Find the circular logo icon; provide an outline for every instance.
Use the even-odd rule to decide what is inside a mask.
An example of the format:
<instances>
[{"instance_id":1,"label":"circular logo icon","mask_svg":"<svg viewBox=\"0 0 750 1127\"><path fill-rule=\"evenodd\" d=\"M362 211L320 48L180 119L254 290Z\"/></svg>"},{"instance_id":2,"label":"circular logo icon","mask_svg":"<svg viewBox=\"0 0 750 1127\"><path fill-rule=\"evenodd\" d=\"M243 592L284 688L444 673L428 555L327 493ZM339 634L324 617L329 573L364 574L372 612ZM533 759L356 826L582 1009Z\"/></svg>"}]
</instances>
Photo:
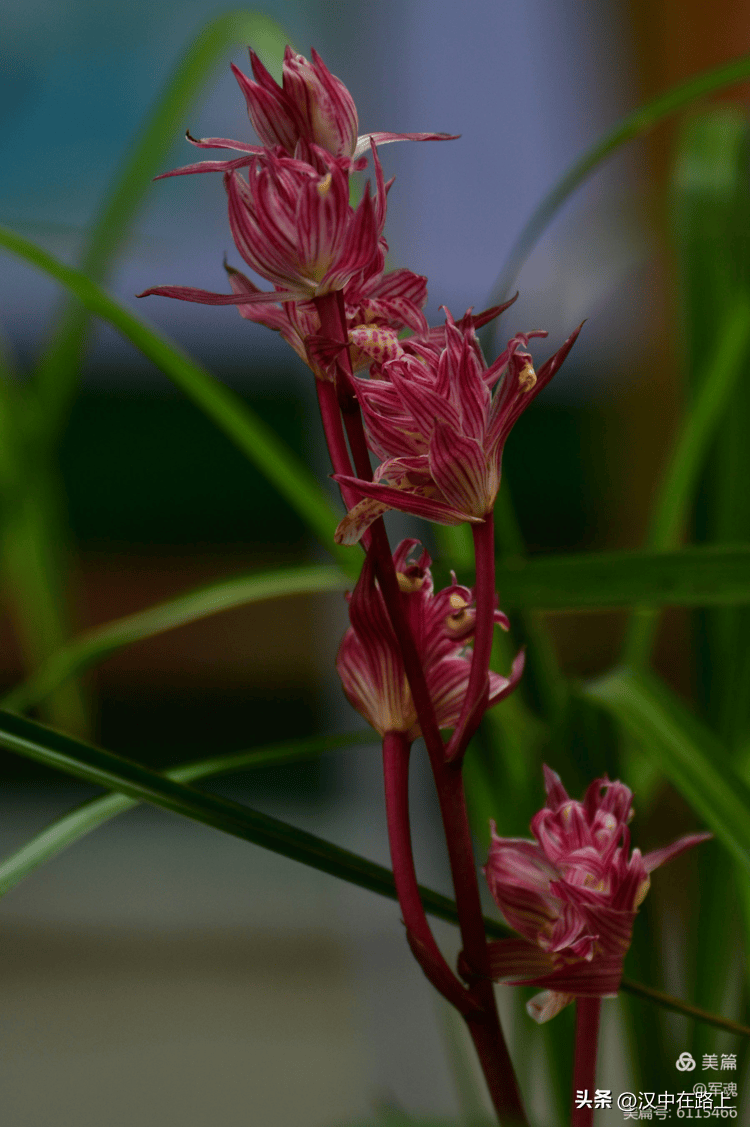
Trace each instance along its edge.
<instances>
[{"instance_id":1,"label":"circular logo icon","mask_svg":"<svg viewBox=\"0 0 750 1127\"><path fill-rule=\"evenodd\" d=\"M696 1066L696 1061L689 1052L682 1052L675 1063L677 1069L682 1072L695 1070Z\"/></svg>"}]
</instances>

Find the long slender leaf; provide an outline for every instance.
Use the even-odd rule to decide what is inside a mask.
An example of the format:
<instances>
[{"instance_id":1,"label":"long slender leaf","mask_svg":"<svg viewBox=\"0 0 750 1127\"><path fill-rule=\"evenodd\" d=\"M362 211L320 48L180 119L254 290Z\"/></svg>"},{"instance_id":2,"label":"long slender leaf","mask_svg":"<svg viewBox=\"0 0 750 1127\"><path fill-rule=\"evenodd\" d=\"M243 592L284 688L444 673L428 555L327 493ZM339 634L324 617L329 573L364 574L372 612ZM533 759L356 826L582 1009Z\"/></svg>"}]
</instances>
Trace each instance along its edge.
<instances>
[{"instance_id":1,"label":"long slender leaf","mask_svg":"<svg viewBox=\"0 0 750 1127\"><path fill-rule=\"evenodd\" d=\"M84 780L117 791L123 795L179 814L290 858L392 899L397 899L393 875L388 869L279 820L232 801L198 791L172 778L168 778L126 758L82 742L17 715L0 711L0 746ZM434 916L452 923L459 922L455 901L421 885L420 892L426 910ZM484 919L488 935L500 937L507 935L507 929L498 920ZM692 1014L703 1020L726 1028L725 1020L709 1014ZM235 765L227 756L224 769L232 769ZM681 1008L680 1000L670 999L671 1006ZM738 1031L750 1037L750 1030L739 1026ZM628 991L634 985L624 981L621 988ZM196 766L186 765L185 771L196 771ZM649 989L636 984L641 992Z\"/></svg>"},{"instance_id":2,"label":"long slender leaf","mask_svg":"<svg viewBox=\"0 0 750 1127\"><path fill-rule=\"evenodd\" d=\"M121 648L180 626L234 607L285 596L340 590L346 587L347 579L339 569L329 566L305 566L238 577L213 583L101 626L89 631L55 653L27 680L10 691L2 700L2 707L10 711L22 712L36 705L71 677L103 660Z\"/></svg>"},{"instance_id":3,"label":"long slender leaf","mask_svg":"<svg viewBox=\"0 0 750 1127\"><path fill-rule=\"evenodd\" d=\"M229 11L206 23L183 56L132 144L128 146L122 163L92 225L80 262L81 271L99 283L106 281L114 258L125 243L132 223L144 200L154 175L161 171L175 140L188 126L191 109L203 95L208 81L217 64L236 46L251 44L261 54L280 58L288 38L281 27L269 16L257 11ZM85 345L87 314L79 306L71 304L66 309L58 329L37 370L37 388L44 401L44 414L49 428L59 427L73 394Z\"/></svg>"},{"instance_id":4,"label":"long slender leaf","mask_svg":"<svg viewBox=\"0 0 750 1127\"><path fill-rule=\"evenodd\" d=\"M545 556L500 562L497 568L497 584L503 609L530 607L551 610L574 610L641 605L650 606L728 606L750 603L750 547L724 547L702 546L667 552L649 550Z\"/></svg>"},{"instance_id":5,"label":"long slender leaf","mask_svg":"<svg viewBox=\"0 0 750 1127\"><path fill-rule=\"evenodd\" d=\"M388 897L395 898L395 886L389 870L274 818L215 795L203 793L121 756L79 741L15 714L0 711L0 746L109 790L115 790L132 799L149 803L212 827ZM426 900L434 914L453 922L457 919L455 905L446 897L425 889Z\"/></svg>"},{"instance_id":6,"label":"long slender leaf","mask_svg":"<svg viewBox=\"0 0 750 1127\"><path fill-rule=\"evenodd\" d=\"M111 818L138 805L138 800L114 792L101 797L90 800L55 821L0 863L0 896L4 895L43 864ZM371 742L375 737L368 731L294 741L190 762L165 771L166 778L185 783L219 775L306 760L334 750Z\"/></svg>"},{"instance_id":7,"label":"long slender leaf","mask_svg":"<svg viewBox=\"0 0 750 1127\"><path fill-rule=\"evenodd\" d=\"M681 131L673 177L672 225L681 305L680 323L687 381L694 394L699 394L716 345L717 328L739 295L750 289L750 182L748 175L750 128L746 107L737 105L715 106L689 121ZM724 414L696 496L695 533L697 540L721 543L746 543L750 541L750 493L745 485L750 474L750 455L745 424L750 410L750 386L746 378L738 383L732 397L732 410ZM697 622L699 673L697 680L702 705L728 744L737 747L750 729L750 706L745 688L750 674L750 612L732 613L720 610L702 614Z\"/></svg>"},{"instance_id":8,"label":"long slender leaf","mask_svg":"<svg viewBox=\"0 0 750 1127\"><path fill-rule=\"evenodd\" d=\"M694 402L686 415L675 442L665 475L659 489L647 539L647 547L657 551L675 547L687 521L708 451L730 402L736 386L745 373L750 337L750 299L743 293L738 295L719 329L712 353L712 359ZM631 619L623 653L625 664L639 665L647 661L655 635L658 619L653 613L636 613Z\"/></svg>"},{"instance_id":9,"label":"long slender leaf","mask_svg":"<svg viewBox=\"0 0 750 1127\"><path fill-rule=\"evenodd\" d=\"M750 77L750 54L746 54L718 67L702 73L672 88L630 114L614 127L575 161L539 203L522 229L511 249L494 287L490 304L502 301L509 291L521 267L538 240L555 215L578 187L611 156L625 144L643 135L655 126L699 99L711 93L737 84Z\"/></svg>"},{"instance_id":10,"label":"long slender leaf","mask_svg":"<svg viewBox=\"0 0 750 1127\"><path fill-rule=\"evenodd\" d=\"M166 375L236 444L301 516L328 551L332 553L347 573L357 575L360 553L333 544L333 533L339 518L332 503L314 478L296 457L235 393L215 379L177 347L134 316L80 271L65 265L36 245L8 229L0 227L0 246L51 276L72 292L88 310L108 322Z\"/></svg>"},{"instance_id":11,"label":"long slender leaf","mask_svg":"<svg viewBox=\"0 0 750 1127\"><path fill-rule=\"evenodd\" d=\"M584 687L584 694L604 707L619 721L627 733L638 741L695 811L744 868L750 870L750 789L732 767L724 749L712 733L701 724L659 679L647 673L622 668Z\"/></svg>"}]
</instances>

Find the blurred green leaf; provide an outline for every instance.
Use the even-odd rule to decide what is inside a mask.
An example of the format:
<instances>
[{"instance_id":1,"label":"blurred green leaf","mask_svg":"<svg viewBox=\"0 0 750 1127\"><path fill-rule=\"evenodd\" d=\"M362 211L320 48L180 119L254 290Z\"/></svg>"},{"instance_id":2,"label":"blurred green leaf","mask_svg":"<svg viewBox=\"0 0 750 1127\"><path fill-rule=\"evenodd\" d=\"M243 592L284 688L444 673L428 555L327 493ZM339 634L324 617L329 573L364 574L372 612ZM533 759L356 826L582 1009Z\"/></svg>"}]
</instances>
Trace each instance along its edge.
<instances>
[{"instance_id":1,"label":"blurred green leaf","mask_svg":"<svg viewBox=\"0 0 750 1127\"><path fill-rule=\"evenodd\" d=\"M69 678L96 664L121 648L180 626L231 608L280 597L345 589L348 579L339 569L329 566L304 566L238 577L213 583L96 628L77 638L46 660L30 678L10 691L0 703L9 711L25 711L35 706Z\"/></svg>"},{"instance_id":2,"label":"blurred green leaf","mask_svg":"<svg viewBox=\"0 0 750 1127\"><path fill-rule=\"evenodd\" d=\"M435 1000L438 1006L448 1062L453 1076L460 1114L458 1127L492 1127L493 1122L486 1113L483 1097L483 1085L474 1067L474 1056L466 1036L466 1030L463 1022L457 1011L441 997Z\"/></svg>"},{"instance_id":3,"label":"blurred green leaf","mask_svg":"<svg viewBox=\"0 0 750 1127\"><path fill-rule=\"evenodd\" d=\"M262 57L280 58L288 38L278 22L259 11L231 11L209 20L187 49L133 142L127 146L125 157L93 223L80 262L82 272L97 282L106 282L113 261L127 239L131 225L145 198L154 176L164 170L163 165L177 137L183 134L189 123L188 115L203 95L210 76L219 62L225 63L227 54L237 46L251 44ZM72 303L66 309L58 328L37 369L37 386L44 403L44 426L55 430L63 421L78 378L86 340L87 312Z\"/></svg>"},{"instance_id":4,"label":"blurred green leaf","mask_svg":"<svg viewBox=\"0 0 750 1127\"><path fill-rule=\"evenodd\" d=\"M679 138L673 181L672 224L678 270L682 339L688 383L694 394L700 397L717 343L716 332L729 308L750 289L750 131L746 107L717 106L687 122ZM750 457L746 421L750 414L750 380L740 380L732 393L732 411L724 412L709 461L701 479L695 522L696 540L734 544L750 542ZM700 672L697 679L702 705L729 747L738 747L750 732L750 702L746 688L750 674L750 611L735 613L719 610L701 615L698 624ZM746 349L744 367L746 372L750 358Z\"/></svg>"},{"instance_id":5,"label":"blurred green leaf","mask_svg":"<svg viewBox=\"0 0 750 1127\"><path fill-rule=\"evenodd\" d=\"M647 673L621 669L583 687L584 696L600 704L618 720L628 735L637 740L694 810L741 865L750 870L750 790L732 767L724 749L713 734L695 718L662 681Z\"/></svg>"},{"instance_id":6,"label":"blurred green leaf","mask_svg":"<svg viewBox=\"0 0 750 1127\"><path fill-rule=\"evenodd\" d=\"M61 263L39 247L6 228L0 227L0 245L51 276L67 288L93 313L107 321L165 374L235 443L297 511L322 543L350 576L358 574L360 554L356 549L346 549L333 544L333 534L339 518L331 501L315 479L297 458L237 395L214 378L173 344L131 314L82 273Z\"/></svg>"},{"instance_id":7,"label":"blurred green leaf","mask_svg":"<svg viewBox=\"0 0 750 1127\"><path fill-rule=\"evenodd\" d=\"M113 793L89 801L54 822L27 842L24 846L0 862L0 897L9 891L43 864L111 818L138 805L137 800L118 793ZM306 760L336 749L372 742L376 738L369 731L338 736L318 737L239 752L188 763L165 771L166 778L185 783L219 775Z\"/></svg>"},{"instance_id":8,"label":"blurred green leaf","mask_svg":"<svg viewBox=\"0 0 750 1127\"><path fill-rule=\"evenodd\" d=\"M555 215L580 185L623 145L643 135L656 125L706 95L741 82L750 77L750 55L744 55L711 70L702 73L672 88L627 116L575 161L545 196L530 216L512 247L493 289L489 305L502 301L509 291L521 267L538 240Z\"/></svg>"},{"instance_id":9,"label":"blurred green leaf","mask_svg":"<svg viewBox=\"0 0 750 1127\"><path fill-rule=\"evenodd\" d=\"M218 796L201 792L114 753L89 745L15 714L0 711L0 745L11 751L92 783L176 813L393 899L396 895L392 873L387 869L274 818ZM423 888L422 895L426 910L452 922L458 921L455 905L449 898ZM495 923L495 930L506 935L506 929Z\"/></svg>"},{"instance_id":10,"label":"blurred green leaf","mask_svg":"<svg viewBox=\"0 0 750 1127\"><path fill-rule=\"evenodd\" d=\"M695 540L737 545L750 542L750 458L746 421L750 414L750 386L746 377L750 363L749 344L738 339L733 368L742 375L727 388L729 373L721 370L721 354L731 347L731 312L747 302L750 285L750 135L746 106L717 104L685 121L678 138L672 181L670 214L678 282L678 318L683 356L683 368L691 414L698 414L714 392L731 402L731 410L716 410L697 472L682 501L689 503ZM692 616L698 707L730 753L742 742L750 723L747 687L750 676L750 611L746 608L714 608ZM723 927L698 928L685 950L690 994L704 1008L720 1007L726 1012L742 1003L737 988L738 965L746 961L747 941L740 933L741 918L729 912ZM707 850L698 860L699 885L697 889L705 919L719 919L727 904L742 903L749 874L738 866L717 865ZM634 624L630 656L647 660L654 623ZM697 1025L687 1046L697 1058L718 1048L713 1032Z\"/></svg>"},{"instance_id":11,"label":"blurred green leaf","mask_svg":"<svg viewBox=\"0 0 750 1127\"><path fill-rule=\"evenodd\" d=\"M248 807L214 795L201 792L116 754L90 745L17 715L0 712L0 745L13 752L138 801L142 801L202 823L394 900L397 899L392 872L387 869L315 836ZM420 894L427 913L456 924L458 917L455 902L443 895L420 885ZM485 930L490 937L507 936L507 928L497 920L485 918ZM622 989L639 991L661 1004L664 997L646 987L623 980ZM693 1016L726 1029L728 1023L714 1015L690 1009ZM222 757L226 770L235 769L235 757ZM670 1006L680 1009L681 1001L669 998ZM734 1030L750 1037L750 1031L738 1026ZM33 856L29 855L23 862L33 868ZM186 765L182 770L191 773L198 765ZM43 833L55 835L54 826Z\"/></svg>"},{"instance_id":12,"label":"blurred green leaf","mask_svg":"<svg viewBox=\"0 0 750 1127\"><path fill-rule=\"evenodd\" d=\"M741 377L745 376L750 338L750 301L744 293L737 296L720 324L718 335L714 341L704 378L679 430L665 474L659 488L647 538L647 547L657 551L672 548L678 544L693 505L696 490L708 451ZM622 656L626 664L639 665L648 661L659 619L654 613L636 613L631 619Z\"/></svg>"},{"instance_id":13,"label":"blurred green leaf","mask_svg":"<svg viewBox=\"0 0 750 1127\"><path fill-rule=\"evenodd\" d=\"M497 582L502 608L531 607L549 610L575 610L642 605L675 605L688 606L750 604L750 547L688 547L670 552L646 550L532 557L528 559L507 560L497 565Z\"/></svg>"}]
</instances>

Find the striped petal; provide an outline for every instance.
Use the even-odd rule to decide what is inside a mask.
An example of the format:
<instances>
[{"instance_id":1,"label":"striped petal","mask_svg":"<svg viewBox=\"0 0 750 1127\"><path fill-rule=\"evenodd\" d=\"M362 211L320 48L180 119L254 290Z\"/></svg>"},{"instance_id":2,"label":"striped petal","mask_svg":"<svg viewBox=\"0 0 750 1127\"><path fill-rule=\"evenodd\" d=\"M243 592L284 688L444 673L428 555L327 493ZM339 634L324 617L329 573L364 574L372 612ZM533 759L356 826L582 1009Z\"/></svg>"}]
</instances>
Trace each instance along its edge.
<instances>
[{"instance_id":1,"label":"striped petal","mask_svg":"<svg viewBox=\"0 0 750 1127\"><path fill-rule=\"evenodd\" d=\"M407 140L412 141L435 141L459 139L460 135L451 135L444 133L400 133L376 131L368 134L359 135L351 158L356 159L369 150L373 141L378 145Z\"/></svg>"},{"instance_id":2,"label":"striped petal","mask_svg":"<svg viewBox=\"0 0 750 1127\"><path fill-rule=\"evenodd\" d=\"M496 497L495 480L499 484L499 479L489 472L483 449L475 439L466 436L450 425L441 421L437 421L430 441L429 452L430 469L434 480L447 503L456 509L470 514L478 520L484 519L492 509Z\"/></svg>"}]
</instances>

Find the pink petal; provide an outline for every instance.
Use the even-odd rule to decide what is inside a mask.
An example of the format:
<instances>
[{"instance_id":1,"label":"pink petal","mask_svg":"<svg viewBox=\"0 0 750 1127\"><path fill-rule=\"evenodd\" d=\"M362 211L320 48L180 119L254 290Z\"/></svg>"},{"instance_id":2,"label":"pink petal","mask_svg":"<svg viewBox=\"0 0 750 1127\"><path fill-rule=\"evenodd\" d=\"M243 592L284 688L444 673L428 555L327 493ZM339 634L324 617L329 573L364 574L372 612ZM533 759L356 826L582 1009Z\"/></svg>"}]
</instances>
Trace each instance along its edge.
<instances>
[{"instance_id":1,"label":"pink petal","mask_svg":"<svg viewBox=\"0 0 750 1127\"><path fill-rule=\"evenodd\" d=\"M550 990L547 990L535 996L527 1002L526 1008L529 1015L537 1024L546 1023L563 1010L574 998L570 995Z\"/></svg>"},{"instance_id":2,"label":"pink petal","mask_svg":"<svg viewBox=\"0 0 750 1127\"><path fill-rule=\"evenodd\" d=\"M552 956L540 948L537 944L521 938L508 938L487 943L490 966L490 974L494 981L518 984L516 980L531 980L553 972L555 968Z\"/></svg>"},{"instance_id":3,"label":"pink petal","mask_svg":"<svg viewBox=\"0 0 750 1127\"><path fill-rule=\"evenodd\" d=\"M233 150L255 155L261 154L265 151L263 147L227 138L193 138L189 131L186 134L187 140L196 147L203 148L219 148Z\"/></svg>"},{"instance_id":4,"label":"pink petal","mask_svg":"<svg viewBox=\"0 0 750 1127\"><path fill-rule=\"evenodd\" d=\"M492 707L504 699L514 691L519 683L525 666L525 650L521 649L517 654L512 665L510 676L506 678L490 670L490 689L488 707Z\"/></svg>"},{"instance_id":5,"label":"pink petal","mask_svg":"<svg viewBox=\"0 0 750 1127\"><path fill-rule=\"evenodd\" d=\"M333 475L333 479L340 484L352 487L381 505L380 513L390 508L417 516L438 523L451 525L469 521L476 522L480 519L456 509L440 501L403 490L343 475ZM352 544L358 541L364 530L360 525L362 513L358 513L356 520L350 520L351 512L343 520L336 531L335 538L337 543ZM373 516L368 521L366 527L377 517Z\"/></svg>"},{"instance_id":6,"label":"pink petal","mask_svg":"<svg viewBox=\"0 0 750 1127\"><path fill-rule=\"evenodd\" d=\"M389 505L371 498L366 498L353 506L337 527L334 536L335 542L348 546L356 545L373 522L383 515L392 507ZM359 479L349 479L356 482L359 486Z\"/></svg>"},{"instance_id":7,"label":"pink petal","mask_svg":"<svg viewBox=\"0 0 750 1127\"><path fill-rule=\"evenodd\" d=\"M157 175L154 179L158 180L175 176L218 171L224 172L236 170L249 164L252 157L246 156L229 160L202 161ZM255 147L256 152L263 151Z\"/></svg>"},{"instance_id":8,"label":"pink petal","mask_svg":"<svg viewBox=\"0 0 750 1127\"><path fill-rule=\"evenodd\" d=\"M168 297L180 300L211 305L242 305L304 300L310 295L299 291L280 291L270 292L221 294L190 287L170 286L161 286L150 288L135 296L140 297L155 295Z\"/></svg>"},{"instance_id":9,"label":"pink petal","mask_svg":"<svg viewBox=\"0 0 750 1127\"><path fill-rule=\"evenodd\" d=\"M569 796L562 783L560 776L545 764L543 764L543 773L547 798L547 805L550 809L554 810L569 801Z\"/></svg>"},{"instance_id":10,"label":"pink petal","mask_svg":"<svg viewBox=\"0 0 750 1127\"><path fill-rule=\"evenodd\" d=\"M245 98L249 117L259 137L265 145L281 145L289 154L293 153L299 134L299 125L284 93L261 63L257 56L251 53L253 72L258 82L252 82L232 63L232 70Z\"/></svg>"},{"instance_id":11,"label":"pink petal","mask_svg":"<svg viewBox=\"0 0 750 1127\"><path fill-rule=\"evenodd\" d=\"M384 144L403 140L420 141L436 141L454 139L458 139L461 135L451 135L444 133L407 133L374 132L358 136L352 159L356 159L369 150L372 140L377 144Z\"/></svg>"},{"instance_id":12,"label":"pink petal","mask_svg":"<svg viewBox=\"0 0 750 1127\"><path fill-rule=\"evenodd\" d=\"M650 852L642 857L645 869L649 873L661 865L671 860L683 852L704 841L710 840L714 835L709 832L704 832L684 836L670 845Z\"/></svg>"},{"instance_id":13,"label":"pink petal","mask_svg":"<svg viewBox=\"0 0 750 1127\"><path fill-rule=\"evenodd\" d=\"M429 448L429 462L432 475L446 501L458 510L471 514L478 520L484 519L491 510L494 503L496 492L493 488L492 476L488 469L483 449L477 441L464 435L446 423L438 420L431 438Z\"/></svg>"}]
</instances>

